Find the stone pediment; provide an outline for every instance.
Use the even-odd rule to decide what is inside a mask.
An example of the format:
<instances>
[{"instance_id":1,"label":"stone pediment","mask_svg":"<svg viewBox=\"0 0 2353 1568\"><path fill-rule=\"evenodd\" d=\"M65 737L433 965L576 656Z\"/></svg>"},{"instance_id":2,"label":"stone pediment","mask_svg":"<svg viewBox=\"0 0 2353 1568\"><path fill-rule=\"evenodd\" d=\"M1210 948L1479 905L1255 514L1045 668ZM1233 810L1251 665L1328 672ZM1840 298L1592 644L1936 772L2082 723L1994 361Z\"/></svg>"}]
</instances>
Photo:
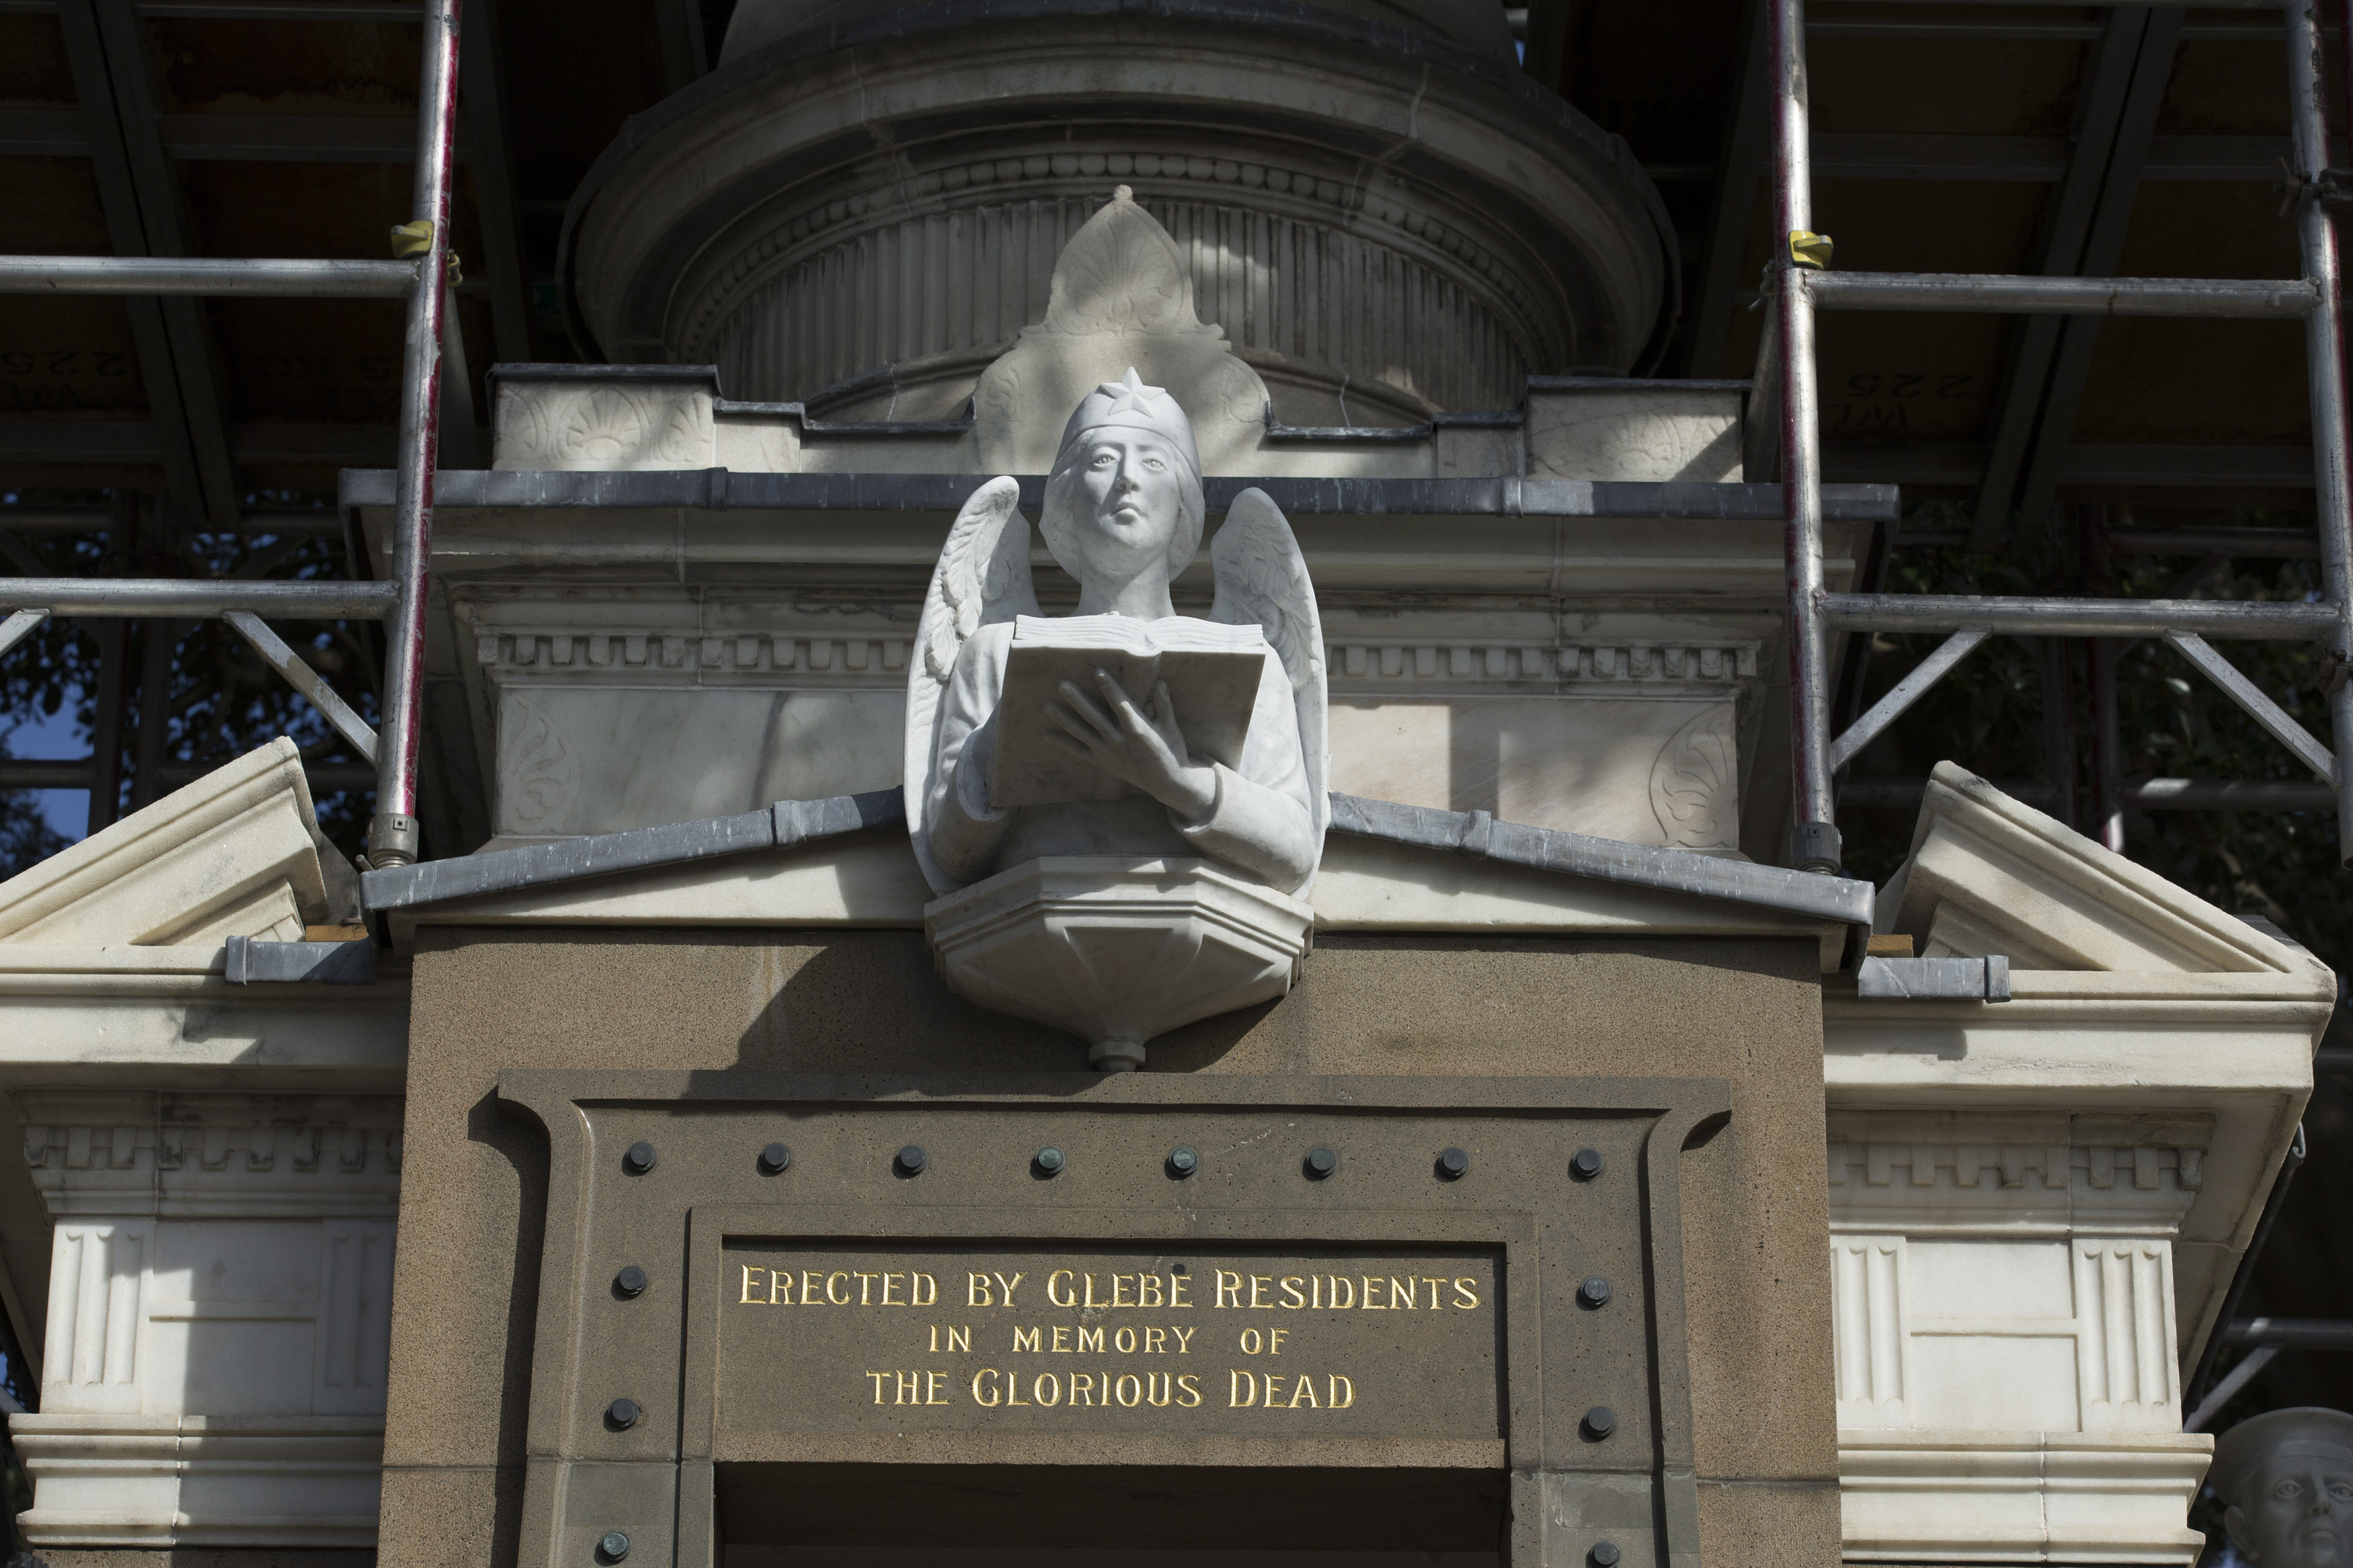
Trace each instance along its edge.
<instances>
[{"instance_id":1,"label":"stone pediment","mask_svg":"<svg viewBox=\"0 0 2353 1568\"><path fill-rule=\"evenodd\" d=\"M1911 935L1922 957L2008 956L2014 970L2202 973L2300 973L2313 967L2310 958L1947 762L1932 773L1907 861L1878 898L1875 929Z\"/></svg>"},{"instance_id":2,"label":"stone pediment","mask_svg":"<svg viewBox=\"0 0 2353 1568\"><path fill-rule=\"evenodd\" d=\"M358 919L356 876L319 834L298 748L282 736L186 785L0 886L0 944L90 947L207 945L235 936L300 941L305 926Z\"/></svg>"}]
</instances>

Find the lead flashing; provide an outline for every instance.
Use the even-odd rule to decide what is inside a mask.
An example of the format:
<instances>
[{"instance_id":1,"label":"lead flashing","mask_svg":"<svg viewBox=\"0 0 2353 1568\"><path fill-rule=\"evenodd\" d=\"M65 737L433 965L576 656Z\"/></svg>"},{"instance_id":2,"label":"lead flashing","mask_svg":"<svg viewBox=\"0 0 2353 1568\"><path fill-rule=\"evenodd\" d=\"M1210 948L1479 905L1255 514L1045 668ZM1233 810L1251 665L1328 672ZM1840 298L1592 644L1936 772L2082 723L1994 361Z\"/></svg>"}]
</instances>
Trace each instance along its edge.
<instances>
[{"instance_id":1,"label":"lead flashing","mask_svg":"<svg viewBox=\"0 0 2353 1568\"><path fill-rule=\"evenodd\" d=\"M1333 793L1331 831L1633 887L1715 900L1848 929L1844 963L1851 967L1867 942L1874 894L1872 884L1668 848L1631 844L1496 819L1486 812L1458 813ZM764 810L372 871L362 877L362 898L375 917L446 902L827 840L904 822L903 791L896 789L776 805Z\"/></svg>"},{"instance_id":2,"label":"lead flashing","mask_svg":"<svg viewBox=\"0 0 2353 1568\"><path fill-rule=\"evenodd\" d=\"M371 913L380 914L459 900L793 846L903 820L902 790L894 789L816 800L779 802L762 810L369 871L361 879L363 899Z\"/></svg>"},{"instance_id":3,"label":"lead flashing","mask_svg":"<svg viewBox=\"0 0 2353 1568\"><path fill-rule=\"evenodd\" d=\"M1849 928L1845 964L1851 967L1868 941L1876 889L1869 882L1759 865L1679 849L1632 844L1497 819L1484 811L1460 813L1332 793L1331 831L1662 891L1710 898Z\"/></svg>"},{"instance_id":4,"label":"lead flashing","mask_svg":"<svg viewBox=\"0 0 2353 1568\"><path fill-rule=\"evenodd\" d=\"M1514 517L1784 521L1782 486L1730 482L1525 479L1516 477L1429 479L1222 476L1203 480L1207 511L1222 515L1244 489L1261 489L1286 514L1306 516ZM821 473L743 472L713 468L610 472L559 470L444 470L437 479L436 508L441 510L598 509L955 513L989 477L976 474ZM1821 487L1825 521L1894 522L1898 515L1896 486L1827 485ZM394 505L393 469L345 469L341 476L339 501L344 510ZM1042 505L1045 478L1019 476L1023 507Z\"/></svg>"}]
</instances>

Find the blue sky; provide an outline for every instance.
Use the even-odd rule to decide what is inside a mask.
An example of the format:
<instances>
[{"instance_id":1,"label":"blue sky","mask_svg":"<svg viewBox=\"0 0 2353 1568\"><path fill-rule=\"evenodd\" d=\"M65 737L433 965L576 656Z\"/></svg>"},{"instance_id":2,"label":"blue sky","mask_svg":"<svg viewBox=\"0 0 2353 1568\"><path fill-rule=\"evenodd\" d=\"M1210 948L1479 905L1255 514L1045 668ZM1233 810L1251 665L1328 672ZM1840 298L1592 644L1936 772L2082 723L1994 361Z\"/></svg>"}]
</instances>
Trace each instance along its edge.
<instances>
[{"instance_id":1,"label":"blue sky","mask_svg":"<svg viewBox=\"0 0 2353 1568\"><path fill-rule=\"evenodd\" d=\"M80 733L69 711L64 710L54 716L34 714L5 731L5 750L10 756L31 760L60 760L79 758L90 754L90 739ZM77 790L30 791L39 809L53 829L73 843L86 836L89 797L87 792Z\"/></svg>"}]
</instances>

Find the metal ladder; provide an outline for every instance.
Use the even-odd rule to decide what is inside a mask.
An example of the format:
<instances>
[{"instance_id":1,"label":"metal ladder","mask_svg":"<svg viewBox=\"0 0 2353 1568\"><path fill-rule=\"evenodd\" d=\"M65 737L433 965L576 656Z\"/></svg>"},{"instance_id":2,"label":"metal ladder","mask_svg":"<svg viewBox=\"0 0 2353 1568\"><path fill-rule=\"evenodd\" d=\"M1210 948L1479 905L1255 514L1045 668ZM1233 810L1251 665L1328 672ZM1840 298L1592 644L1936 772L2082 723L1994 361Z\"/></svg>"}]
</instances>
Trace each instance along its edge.
<instances>
[{"instance_id":1,"label":"metal ladder","mask_svg":"<svg viewBox=\"0 0 2353 1568\"><path fill-rule=\"evenodd\" d=\"M1774 112L1774 194L1780 248L1763 282L1769 307L1756 388L1779 426L1788 603L1794 802L1791 865L1834 874L1843 860L1832 788L1835 773L1989 636L2162 637L2336 791L2341 857L2353 866L2353 769L2337 765L2353 745L2353 494L2348 494L2347 405L2337 244L2327 205L2349 176L2328 168L2322 37L2316 0L2284 0L2294 158L2291 174L2303 263L2299 279L2248 280L1841 272L1828 269L1828 244L1813 229L1804 0L1767 0ZM2325 602L2302 603L1926 595L1827 592L1823 570L1820 435L1814 314L1823 309L2302 320L2305 329ZM1841 735L1831 735L1828 638L1832 632L1947 632L1944 643ZM2327 651L2332 747L2326 747L2205 640L2211 637L2316 641Z\"/></svg>"},{"instance_id":2,"label":"metal ladder","mask_svg":"<svg viewBox=\"0 0 2353 1568\"><path fill-rule=\"evenodd\" d=\"M449 204L458 103L459 0L425 0L413 220L393 230L399 260L224 259L0 256L0 293L406 299L407 305L397 447L394 548L391 582L246 582L170 579L0 578L0 658L50 616L220 618L238 632L376 768L376 807L368 836L368 860L377 868L415 863L419 854L417 787L427 576L437 463L444 334L454 327L453 289L448 285ZM372 730L267 624L268 616L317 619L376 617L387 623L382 735Z\"/></svg>"}]
</instances>

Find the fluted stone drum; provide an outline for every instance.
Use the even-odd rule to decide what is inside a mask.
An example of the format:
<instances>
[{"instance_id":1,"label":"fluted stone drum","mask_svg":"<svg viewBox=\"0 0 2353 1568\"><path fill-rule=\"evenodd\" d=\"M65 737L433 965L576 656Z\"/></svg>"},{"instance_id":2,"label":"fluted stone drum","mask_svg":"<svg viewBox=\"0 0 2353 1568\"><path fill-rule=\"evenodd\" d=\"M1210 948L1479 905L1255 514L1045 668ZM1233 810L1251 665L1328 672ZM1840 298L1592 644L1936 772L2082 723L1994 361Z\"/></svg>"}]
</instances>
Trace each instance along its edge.
<instances>
[{"instance_id":1,"label":"fluted stone drum","mask_svg":"<svg viewBox=\"0 0 2353 1568\"><path fill-rule=\"evenodd\" d=\"M835 419L955 420L984 367L1044 314L1055 257L1117 184L1126 185L1185 250L1198 311L1269 384L1274 420L1302 426L1418 424L1434 411L1515 407L1528 374L1623 374L1648 367L1669 327L1674 250L1663 205L1625 148L1512 66L1499 7L1428 8L1447 28L1404 10L1173 0L1155 5L952 2L908 11L749 4L737 12L722 69L632 123L584 184L568 218L564 271L584 348L616 362L716 363L728 397L797 402Z\"/></svg>"}]
</instances>

